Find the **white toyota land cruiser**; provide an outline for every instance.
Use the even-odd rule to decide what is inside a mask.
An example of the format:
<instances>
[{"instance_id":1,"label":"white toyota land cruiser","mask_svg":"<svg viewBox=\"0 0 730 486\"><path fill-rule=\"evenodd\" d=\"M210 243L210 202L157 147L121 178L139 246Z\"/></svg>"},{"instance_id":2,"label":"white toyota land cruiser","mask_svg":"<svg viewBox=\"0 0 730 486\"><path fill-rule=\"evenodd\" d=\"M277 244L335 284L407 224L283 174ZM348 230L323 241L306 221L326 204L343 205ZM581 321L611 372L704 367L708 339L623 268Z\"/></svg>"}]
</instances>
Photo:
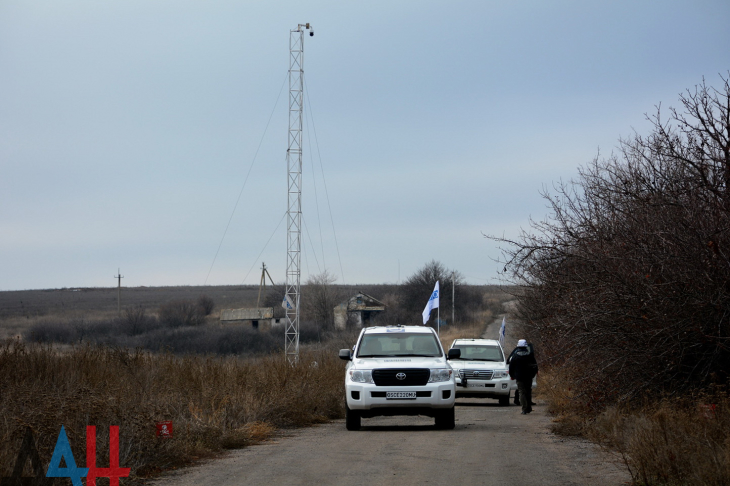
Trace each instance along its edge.
<instances>
[{"instance_id":1,"label":"white toyota land cruiser","mask_svg":"<svg viewBox=\"0 0 730 486\"><path fill-rule=\"evenodd\" d=\"M340 358L347 361L345 381L346 399L346 429L357 430L361 427L361 419L384 415L422 415L434 417L436 428L453 429L455 425L455 383L453 371L447 360L459 357L459 350L452 350L446 355L434 330L426 326L400 326L372 327L363 329L353 350L343 348L339 353Z\"/></svg>"},{"instance_id":2,"label":"white toyota land cruiser","mask_svg":"<svg viewBox=\"0 0 730 486\"><path fill-rule=\"evenodd\" d=\"M452 360L451 364L456 376L456 397L471 397L494 398L499 399L499 404L505 406L509 405L510 391L516 388L516 382L510 379L503 349L498 341L486 339L457 339L452 343L450 351L456 349L460 349L460 358Z\"/></svg>"}]
</instances>

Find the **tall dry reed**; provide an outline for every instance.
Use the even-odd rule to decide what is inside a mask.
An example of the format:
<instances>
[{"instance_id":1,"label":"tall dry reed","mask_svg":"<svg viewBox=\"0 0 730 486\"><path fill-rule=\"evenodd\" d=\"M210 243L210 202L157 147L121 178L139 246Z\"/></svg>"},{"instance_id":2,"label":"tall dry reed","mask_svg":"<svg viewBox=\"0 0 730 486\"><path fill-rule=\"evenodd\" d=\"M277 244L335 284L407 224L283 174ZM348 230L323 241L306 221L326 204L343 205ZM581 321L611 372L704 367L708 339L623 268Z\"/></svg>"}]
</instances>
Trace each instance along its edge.
<instances>
[{"instance_id":1,"label":"tall dry reed","mask_svg":"<svg viewBox=\"0 0 730 486\"><path fill-rule=\"evenodd\" d=\"M301 353L299 365L291 367L281 354L244 360L233 357L174 356L88 345L60 351L48 346L10 340L0 344L0 476L10 476L26 427L32 428L44 470L48 464L60 430L64 426L78 464L84 465L86 425L97 425L97 465L108 464L108 430L111 425L120 425L120 466L132 468L132 478L140 478L228 448L241 447L264 437L275 428L304 426L343 416L343 364L331 349ZM173 439L156 438L156 422L173 421ZM33 474L28 462L24 474L29 476Z\"/></svg>"}]
</instances>

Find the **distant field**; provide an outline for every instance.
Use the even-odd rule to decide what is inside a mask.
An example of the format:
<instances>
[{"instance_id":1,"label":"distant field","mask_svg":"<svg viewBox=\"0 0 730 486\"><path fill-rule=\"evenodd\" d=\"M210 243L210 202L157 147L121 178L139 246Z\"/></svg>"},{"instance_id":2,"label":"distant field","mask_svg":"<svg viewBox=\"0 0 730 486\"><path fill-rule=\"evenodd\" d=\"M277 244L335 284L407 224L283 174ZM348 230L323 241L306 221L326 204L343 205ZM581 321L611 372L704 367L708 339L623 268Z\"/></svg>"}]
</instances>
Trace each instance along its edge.
<instances>
[{"instance_id":1,"label":"distant field","mask_svg":"<svg viewBox=\"0 0 730 486\"><path fill-rule=\"evenodd\" d=\"M19 336L38 323L53 325L64 323L92 322L112 319L118 317L117 287L102 288L71 288L13 291L0 291L0 339ZM213 312L206 320L209 324L217 323L221 308L255 307L260 289L255 285L242 286L187 286L165 287L121 287L121 306L123 314L126 309L143 308L148 316L155 316L160 306L175 301L187 300L194 302L203 295L212 299L215 306ZM336 285L337 295L350 296L361 290L379 299L397 291L397 286L388 284L371 285ZM477 286L478 292L485 310L490 308L494 315L502 312L501 304L510 298L503 290L495 286ZM271 298L277 293L283 293L281 286L267 288ZM262 307L266 295L261 295ZM306 285L301 290L306 295Z\"/></svg>"},{"instance_id":2,"label":"distant field","mask_svg":"<svg viewBox=\"0 0 730 486\"><path fill-rule=\"evenodd\" d=\"M0 291L0 339L18 336L29 326L44 318L81 319L104 319L118 316L117 288L64 288L55 289L12 291ZM121 287L121 310L141 306L151 313L156 312L160 305L173 301L186 300L196 301L201 295L206 295L213 299L215 306L214 314L217 316L221 308L255 306L258 294L258 286L181 286L177 287Z\"/></svg>"},{"instance_id":3,"label":"distant field","mask_svg":"<svg viewBox=\"0 0 730 486\"><path fill-rule=\"evenodd\" d=\"M93 312L108 313L117 313L117 288L64 288L60 289L10 291L0 292L0 319L15 317L36 317L49 315L70 316L79 313ZM151 309L173 300L188 299L194 300L203 294L212 298L218 308L236 307L256 303L258 292L258 286L181 286L177 287L121 287L121 303L123 308L141 305Z\"/></svg>"},{"instance_id":4,"label":"distant field","mask_svg":"<svg viewBox=\"0 0 730 486\"><path fill-rule=\"evenodd\" d=\"M354 345L359 329L321 331L316 323L303 321L300 330L300 364L292 368L282 354L284 342L282 330L265 331L242 325L221 325L218 319L220 308L256 306L258 286L222 286L214 287L156 287L122 288L122 317L117 317L117 288L66 289L0 292L0 367L11 371L0 375L0 415L6 419L0 422L0 477L10 475L27 424L35 432L42 464L48 464L61 424L72 437L77 437L92 423L102 432L110 425L120 425L120 464L132 468L132 483L140 485L145 477L219 453L225 449L242 447L267 438L277 429L320 423L343 416L343 364L336 351ZM459 324L440 329L447 344L455 337L478 337L510 296L495 287L478 287L473 294L480 308ZM202 294L214 300L215 310L199 324L172 326L164 320L164 307L174 301L197 301ZM380 299L398 290L394 285L337 286L338 295L351 296L359 290ZM156 421L174 420L176 438L162 443L154 434ZM131 326L135 314L126 311L141 307L145 310L138 328ZM109 441L102 437L98 443L101 458ZM268 302L276 302L279 289L274 288ZM21 340L3 338L22 336Z\"/></svg>"}]
</instances>

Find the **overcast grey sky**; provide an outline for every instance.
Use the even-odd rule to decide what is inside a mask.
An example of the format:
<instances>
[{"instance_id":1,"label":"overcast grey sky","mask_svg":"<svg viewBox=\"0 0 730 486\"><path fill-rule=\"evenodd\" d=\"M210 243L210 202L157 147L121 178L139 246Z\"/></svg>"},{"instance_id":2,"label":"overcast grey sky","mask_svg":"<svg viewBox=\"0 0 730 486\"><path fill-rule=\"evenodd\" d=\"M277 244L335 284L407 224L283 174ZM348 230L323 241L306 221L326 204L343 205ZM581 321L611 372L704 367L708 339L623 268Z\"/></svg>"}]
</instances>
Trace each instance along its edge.
<instances>
[{"instance_id":1,"label":"overcast grey sky","mask_svg":"<svg viewBox=\"0 0 730 486\"><path fill-rule=\"evenodd\" d=\"M281 91L289 65L289 30L309 21L316 35L305 38L305 73L308 99L304 141L303 210L306 227L302 280L326 267L342 283L395 283L433 259L461 272L471 284L497 283L499 250L482 233L513 236L533 218L542 219L548 211L539 190L575 176L577 167L616 149L618 139L649 128L643 116L657 105L677 106L678 94L705 79L714 86L730 67L730 3L726 0L588 1L324 1L183 0L67 1L1 0L0 5L0 290L117 285L113 277L120 267L126 286L257 283L262 260L277 283L285 279L286 225L280 222L286 210L287 86Z\"/></svg>"}]
</instances>

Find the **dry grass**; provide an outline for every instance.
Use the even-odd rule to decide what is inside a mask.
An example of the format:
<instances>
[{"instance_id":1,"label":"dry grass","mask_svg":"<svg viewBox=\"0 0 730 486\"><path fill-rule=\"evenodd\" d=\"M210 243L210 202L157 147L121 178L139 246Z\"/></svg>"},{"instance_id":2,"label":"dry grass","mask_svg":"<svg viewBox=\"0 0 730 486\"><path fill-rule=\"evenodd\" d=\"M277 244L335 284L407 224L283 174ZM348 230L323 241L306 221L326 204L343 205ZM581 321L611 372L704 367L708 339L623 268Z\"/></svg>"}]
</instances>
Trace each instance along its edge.
<instances>
[{"instance_id":1,"label":"dry grass","mask_svg":"<svg viewBox=\"0 0 730 486\"><path fill-rule=\"evenodd\" d=\"M674 485L679 484L713 486L730 485L730 400L726 395L712 398L714 409L709 411L692 400L664 399L658 403L648 404L638 410L628 411L613 406L596 417L587 429L588 438L605 443L622 454L636 484L649 485Z\"/></svg>"},{"instance_id":2,"label":"dry grass","mask_svg":"<svg viewBox=\"0 0 730 486\"><path fill-rule=\"evenodd\" d=\"M539 379L538 396L548 402L548 411L553 414L553 431L560 434L582 436L600 444L621 455L636 485L694 485L721 486L730 484L730 399L726 393L717 392L709 396L647 400L642 406L628 407L611 406L596 415L592 407L581 399L570 386L572 379L565 370L542 370Z\"/></svg>"},{"instance_id":3,"label":"dry grass","mask_svg":"<svg viewBox=\"0 0 730 486\"><path fill-rule=\"evenodd\" d=\"M547 369L541 368L537 379L538 383L535 397L547 401L548 411L553 417L552 431L558 434L580 436L584 435L585 422L590 410L576 396L575 391L570 385L575 381L572 375L563 369Z\"/></svg>"},{"instance_id":4,"label":"dry grass","mask_svg":"<svg viewBox=\"0 0 730 486\"><path fill-rule=\"evenodd\" d=\"M276 428L304 426L343 416L343 365L332 349L302 352L299 365L291 368L280 354L250 359L190 356L183 357L92 346L79 346L60 351L49 346L27 345L11 339L0 346L0 477L10 474L27 425L34 431L42 463L47 466L61 426L65 427L77 461L83 463L86 425L97 425L98 464L108 464L108 439L102 435L112 425L120 425L120 465L132 468L132 476L137 479L211 455L227 448L240 447L266 439ZM163 420L173 421L173 439L157 439L155 423Z\"/></svg>"},{"instance_id":5,"label":"dry grass","mask_svg":"<svg viewBox=\"0 0 730 486\"><path fill-rule=\"evenodd\" d=\"M458 338L480 338L484 332L488 324L491 320L491 312L487 311L481 319L456 326L449 326L442 328L439 335L442 345L445 350L448 350L454 340Z\"/></svg>"},{"instance_id":6,"label":"dry grass","mask_svg":"<svg viewBox=\"0 0 730 486\"><path fill-rule=\"evenodd\" d=\"M98 465L108 464L108 426L120 425L120 465L131 468L133 482L226 450L264 441L279 428L305 426L343 417L343 362L337 358L337 349L352 347L360 330L322 334L323 343L313 342L302 349L299 366L290 367L280 353L243 359L239 356L181 356L129 350L148 334L161 333L167 329L145 329L127 332L116 320L116 293L107 289L85 289L79 291L59 290L0 293L0 408L0 478L11 473L26 427L32 428L43 467L47 467L62 424L66 429L77 463L84 465L86 425L97 425ZM154 308L176 298L200 295L199 288L126 289L127 304ZM471 315L473 323L442 328L441 339L446 349L456 337L480 337L493 316L489 310ZM49 339L56 344L27 344L18 339L1 340L2 336L22 336L35 328L44 328L50 333L74 332L74 340ZM204 289L216 302L236 306L253 290L235 288ZM209 324L194 328L206 334L192 339L197 349L226 330ZM173 439L156 438L156 422L173 421ZM151 335L152 342L172 347L172 336ZM92 337L103 338L108 327L107 345L87 344ZM254 340L241 330L239 338L250 344ZM174 335L182 339L187 328L179 328ZM181 345L174 348L183 353L192 351ZM217 340L236 345L229 337ZM28 463L24 475L33 475ZM215 312L207 320L215 321Z\"/></svg>"}]
</instances>

